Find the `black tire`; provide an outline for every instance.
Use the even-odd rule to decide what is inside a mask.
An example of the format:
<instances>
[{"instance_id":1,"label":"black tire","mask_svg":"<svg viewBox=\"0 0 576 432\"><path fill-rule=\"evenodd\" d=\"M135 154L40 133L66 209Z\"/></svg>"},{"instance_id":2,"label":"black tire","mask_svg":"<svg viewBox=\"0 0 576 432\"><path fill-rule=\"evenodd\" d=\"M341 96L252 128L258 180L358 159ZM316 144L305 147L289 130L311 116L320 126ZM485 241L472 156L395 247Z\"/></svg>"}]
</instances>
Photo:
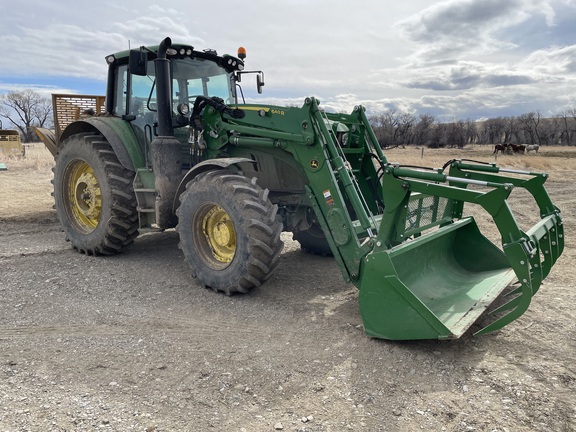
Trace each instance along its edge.
<instances>
[{"instance_id":1,"label":"black tire","mask_svg":"<svg viewBox=\"0 0 576 432\"><path fill-rule=\"evenodd\" d=\"M188 183L186 190L180 197L181 204L177 211L178 223L176 229L180 237L179 246L191 268L194 276L205 286L230 295L238 292L245 293L269 279L277 267L283 247L283 243L280 238L282 223L276 220L277 206L272 204L268 198L268 189L264 190L256 184L256 178L250 179L226 170L216 170L200 174Z\"/></svg>"},{"instance_id":2,"label":"black tire","mask_svg":"<svg viewBox=\"0 0 576 432\"><path fill-rule=\"evenodd\" d=\"M133 186L134 172L123 167L120 163L110 144L100 135L82 133L72 136L65 141L56 157L53 180L55 205L58 217L68 240L75 249L87 255L111 255L120 252L130 245L138 235L138 221L137 204Z\"/></svg>"},{"instance_id":3,"label":"black tire","mask_svg":"<svg viewBox=\"0 0 576 432\"><path fill-rule=\"evenodd\" d=\"M307 231L300 231L293 234L293 239L299 242L302 250L307 253L324 256L334 256L322 229L319 224L313 224Z\"/></svg>"}]
</instances>

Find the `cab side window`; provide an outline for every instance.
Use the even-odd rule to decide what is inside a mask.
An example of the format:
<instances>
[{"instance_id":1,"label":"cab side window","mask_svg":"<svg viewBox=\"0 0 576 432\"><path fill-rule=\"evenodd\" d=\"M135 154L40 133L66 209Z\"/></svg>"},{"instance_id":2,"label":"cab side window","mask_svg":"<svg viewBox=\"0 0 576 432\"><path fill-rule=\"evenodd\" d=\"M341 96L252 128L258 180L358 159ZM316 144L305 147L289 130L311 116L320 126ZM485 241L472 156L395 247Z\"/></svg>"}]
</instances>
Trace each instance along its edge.
<instances>
[{"instance_id":1,"label":"cab side window","mask_svg":"<svg viewBox=\"0 0 576 432\"><path fill-rule=\"evenodd\" d=\"M138 116L144 116L151 111L156 111L156 89L155 89L153 77L133 75L132 78L132 87L130 105L131 114Z\"/></svg>"},{"instance_id":2,"label":"cab side window","mask_svg":"<svg viewBox=\"0 0 576 432\"><path fill-rule=\"evenodd\" d=\"M120 116L126 114L126 95L128 90L127 85L128 80L127 65L118 67L116 71L115 81L115 97L114 114Z\"/></svg>"}]
</instances>

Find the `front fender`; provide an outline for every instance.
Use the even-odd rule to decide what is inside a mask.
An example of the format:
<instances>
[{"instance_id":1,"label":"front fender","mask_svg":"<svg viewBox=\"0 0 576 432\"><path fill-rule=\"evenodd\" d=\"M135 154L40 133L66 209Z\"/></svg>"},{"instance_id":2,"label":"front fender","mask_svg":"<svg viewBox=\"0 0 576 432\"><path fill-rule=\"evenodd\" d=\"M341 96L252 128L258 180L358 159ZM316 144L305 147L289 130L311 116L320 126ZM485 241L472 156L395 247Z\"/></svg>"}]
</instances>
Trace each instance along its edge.
<instances>
[{"instance_id":1,"label":"front fender","mask_svg":"<svg viewBox=\"0 0 576 432\"><path fill-rule=\"evenodd\" d=\"M112 147L121 164L126 168L134 171L145 166L145 157L137 137L130 123L117 117L109 116L98 116L82 119L71 123L63 132L60 138L60 142L75 134L86 132L98 132L102 134Z\"/></svg>"},{"instance_id":2,"label":"front fender","mask_svg":"<svg viewBox=\"0 0 576 432\"><path fill-rule=\"evenodd\" d=\"M207 160L197 164L186 173L178 186L173 205L174 213L180 204L179 197L186 189L186 185L198 175L204 172L219 169L225 169L230 167L239 163L256 163L253 159L238 157L234 157L230 158L223 158ZM236 167L237 171L241 168Z\"/></svg>"}]
</instances>

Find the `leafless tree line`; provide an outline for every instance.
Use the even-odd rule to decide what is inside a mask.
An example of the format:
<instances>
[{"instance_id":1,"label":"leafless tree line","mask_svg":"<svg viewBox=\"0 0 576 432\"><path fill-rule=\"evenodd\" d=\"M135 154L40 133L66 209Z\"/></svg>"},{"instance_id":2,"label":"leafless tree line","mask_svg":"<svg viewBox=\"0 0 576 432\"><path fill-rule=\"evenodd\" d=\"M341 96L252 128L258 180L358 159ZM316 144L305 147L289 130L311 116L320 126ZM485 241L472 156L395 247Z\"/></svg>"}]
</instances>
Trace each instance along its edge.
<instances>
[{"instance_id":1,"label":"leafless tree line","mask_svg":"<svg viewBox=\"0 0 576 432\"><path fill-rule=\"evenodd\" d=\"M443 147L456 147L461 148L468 144L526 144L549 145L576 145L576 108L559 113L555 116L544 118L540 111L532 112L516 116L491 118L486 120L478 121L456 119L445 123L437 121L434 117L428 114L416 115L391 110L370 116L371 124L382 147L392 147L402 145L409 145L426 146L434 148Z\"/></svg>"},{"instance_id":2,"label":"leafless tree line","mask_svg":"<svg viewBox=\"0 0 576 432\"><path fill-rule=\"evenodd\" d=\"M550 145L576 145L576 107L551 117L544 118L540 111L532 112L516 116L491 118L483 121L463 120L455 119L450 122L439 122L432 115L426 114L416 115L395 110L390 110L370 116L371 124L382 147L391 147L403 145L412 145L433 147L463 147L468 144L527 144ZM24 143L38 140L33 127L52 127L52 110L51 101L32 90L27 90L10 92L0 96L0 118L6 119L11 128L18 130Z\"/></svg>"}]
</instances>

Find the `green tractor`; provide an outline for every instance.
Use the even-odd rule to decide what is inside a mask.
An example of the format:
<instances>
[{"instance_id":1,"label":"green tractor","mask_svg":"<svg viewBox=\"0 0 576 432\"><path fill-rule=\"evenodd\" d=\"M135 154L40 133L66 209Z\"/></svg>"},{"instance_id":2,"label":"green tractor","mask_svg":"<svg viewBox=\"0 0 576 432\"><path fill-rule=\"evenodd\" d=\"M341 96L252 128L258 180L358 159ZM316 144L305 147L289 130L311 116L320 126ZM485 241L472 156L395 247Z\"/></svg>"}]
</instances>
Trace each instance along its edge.
<instances>
[{"instance_id":1,"label":"green tractor","mask_svg":"<svg viewBox=\"0 0 576 432\"><path fill-rule=\"evenodd\" d=\"M108 55L108 80L106 97L84 97L79 103L73 96L55 95L54 100L56 132L38 131L55 156L54 195L58 217L72 246L82 253L93 255L115 255L133 243L140 230L175 228L180 238L179 244L194 276L205 286L227 294L247 292L269 280L277 267L283 247L280 232L291 231L304 249L334 256L344 279L359 288L359 306L367 335L387 339L453 339L463 335L512 283L518 283L482 332L497 330L525 313L533 296L564 249L563 227L560 212L552 203L545 189L546 174L504 169L492 164L454 160L435 170L389 163L382 151L362 107L358 106L349 114L325 113L315 98L307 98L301 108L242 103L241 78L255 73L259 93L265 83L262 71L244 71L245 50L239 50L238 56L219 55L213 50L199 51L166 38L158 45ZM533 195L542 219L527 232L521 230L506 200L514 188L524 188ZM482 235L473 217L464 214L464 203L483 209L494 219L503 243L498 247Z\"/></svg>"}]
</instances>

